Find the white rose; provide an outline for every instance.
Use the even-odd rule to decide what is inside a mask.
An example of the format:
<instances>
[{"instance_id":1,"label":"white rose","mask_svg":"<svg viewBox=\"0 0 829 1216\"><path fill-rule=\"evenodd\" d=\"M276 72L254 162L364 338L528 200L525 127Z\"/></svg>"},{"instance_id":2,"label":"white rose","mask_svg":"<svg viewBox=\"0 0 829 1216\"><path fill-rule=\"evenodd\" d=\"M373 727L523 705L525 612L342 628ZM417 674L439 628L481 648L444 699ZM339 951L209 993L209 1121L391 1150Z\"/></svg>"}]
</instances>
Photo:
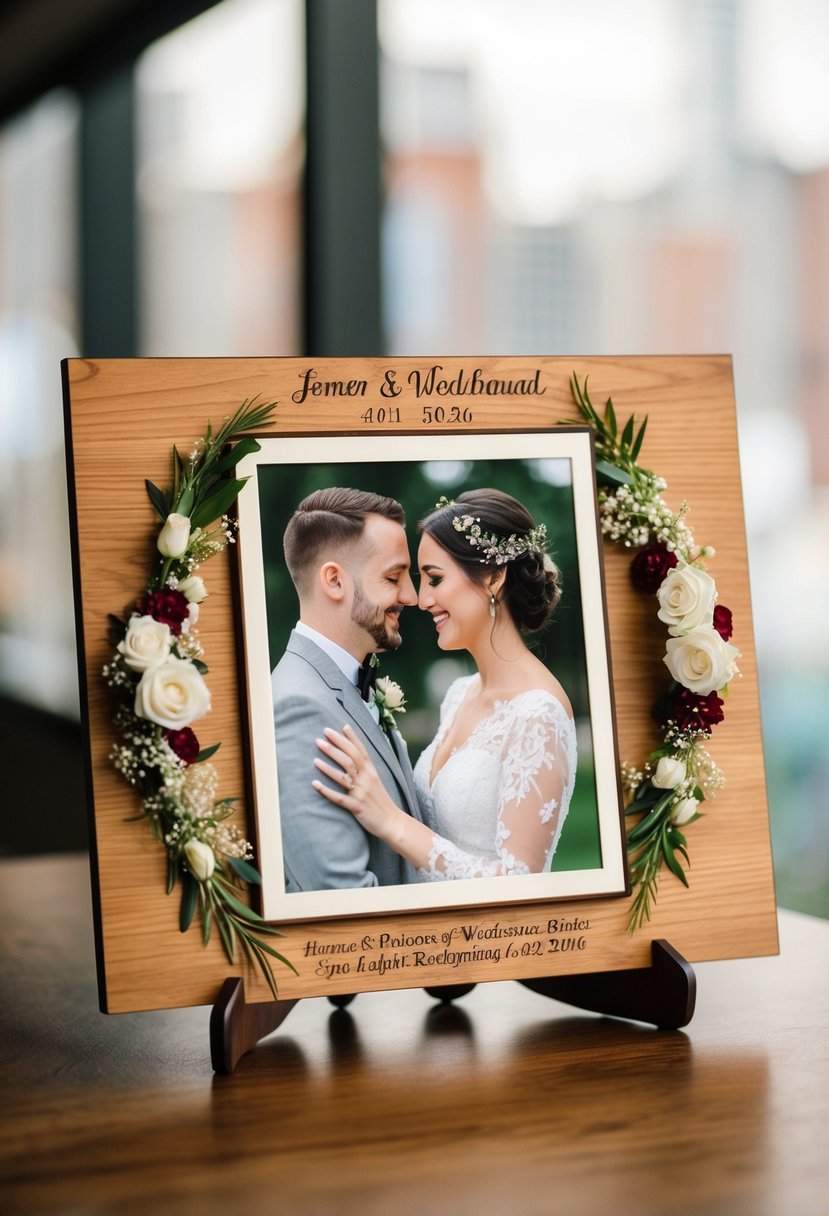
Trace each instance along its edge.
<instances>
[{"instance_id":1,"label":"white rose","mask_svg":"<svg viewBox=\"0 0 829 1216\"><path fill-rule=\"evenodd\" d=\"M205 600L208 594L204 582L199 576L191 575L179 582L177 588L191 604L199 604Z\"/></svg>"},{"instance_id":2,"label":"white rose","mask_svg":"<svg viewBox=\"0 0 829 1216\"><path fill-rule=\"evenodd\" d=\"M383 698L385 706L390 712L400 712L403 708L405 697L400 685L388 677L378 677L376 681L376 686L379 690Z\"/></svg>"},{"instance_id":3,"label":"white rose","mask_svg":"<svg viewBox=\"0 0 829 1216\"><path fill-rule=\"evenodd\" d=\"M687 773L685 762L675 757L669 756L664 756L659 759L656 770L651 779L653 785L662 789L673 789L685 781Z\"/></svg>"},{"instance_id":4,"label":"white rose","mask_svg":"<svg viewBox=\"0 0 829 1216\"><path fill-rule=\"evenodd\" d=\"M157 541L157 548L163 556L170 558L177 558L183 555L187 549L190 538L190 521L189 517L176 513L170 513L167 518L162 528Z\"/></svg>"},{"instance_id":5,"label":"white rose","mask_svg":"<svg viewBox=\"0 0 829 1216\"><path fill-rule=\"evenodd\" d=\"M716 596L716 587L713 579L706 572L688 564L680 564L669 572L657 592L660 607L658 618L669 626L669 633L676 636L701 626L711 624Z\"/></svg>"},{"instance_id":6,"label":"white rose","mask_svg":"<svg viewBox=\"0 0 829 1216\"><path fill-rule=\"evenodd\" d=\"M137 715L169 729L181 729L210 710L211 706L210 692L200 673L191 662L171 656L164 661L146 670L137 686L134 709Z\"/></svg>"},{"instance_id":7,"label":"white rose","mask_svg":"<svg viewBox=\"0 0 829 1216\"><path fill-rule=\"evenodd\" d=\"M169 655L172 643L172 636L167 624L155 620L152 616L133 614L129 621L126 635L116 648L122 655L127 666L134 671L143 672L149 667L161 662Z\"/></svg>"},{"instance_id":8,"label":"white rose","mask_svg":"<svg viewBox=\"0 0 829 1216\"><path fill-rule=\"evenodd\" d=\"M674 679L691 691L703 695L722 689L737 672L736 662L739 652L735 647L724 641L711 625L698 627L685 636L668 639L664 661Z\"/></svg>"},{"instance_id":9,"label":"white rose","mask_svg":"<svg viewBox=\"0 0 829 1216\"><path fill-rule=\"evenodd\" d=\"M686 797L676 802L672 808L670 814L670 819L675 825L680 826L687 823L697 812L697 808L699 804L697 799L693 797Z\"/></svg>"},{"instance_id":10,"label":"white rose","mask_svg":"<svg viewBox=\"0 0 829 1216\"><path fill-rule=\"evenodd\" d=\"M183 846L183 851L189 871L198 882L206 882L212 875L215 868L215 855L209 845L195 839L191 839Z\"/></svg>"}]
</instances>

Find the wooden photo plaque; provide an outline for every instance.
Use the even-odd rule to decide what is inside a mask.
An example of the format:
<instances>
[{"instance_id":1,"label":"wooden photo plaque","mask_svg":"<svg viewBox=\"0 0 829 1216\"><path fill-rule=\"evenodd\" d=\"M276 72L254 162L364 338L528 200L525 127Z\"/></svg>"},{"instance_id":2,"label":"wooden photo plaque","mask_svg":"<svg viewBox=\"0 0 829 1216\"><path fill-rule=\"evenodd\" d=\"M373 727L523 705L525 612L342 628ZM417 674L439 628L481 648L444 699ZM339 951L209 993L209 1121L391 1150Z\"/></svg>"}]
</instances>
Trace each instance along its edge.
<instances>
[{"instance_id":1,"label":"wooden photo plaque","mask_svg":"<svg viewBox=\"0 0 829 1216\"><path fill-rule=\"evenodd\" d=\"M130 822L140 810L136 794L112 767L113 708L101 671L111 657L107 615L123 615L145 589L159 528L144 484L169 485L171 449L187 453L210 421L215 429L251 397L277 403L270 422L255 434L263 450L242 460L236 474L251 478L238 498L239 542L211 560L202 573L210 592L197 620L213 705L199 732L204 744L218 742L219 797L234 798L233 823L253 844L263 879L261 911L282 934L268 939L296 970L272 961L280 999L643 968L650 962L652 939L666 939L690 962L777 952L776 920L730 358L700 357L66 360L64 367L68 459L101 1008L110 1013L213 1003L226 977L243 974L250 1001L268 1001L273 994L242 958L230 964L215 931L205 948L197 925L180 932L177 895L166 895L167 856L145 823ZM280 547L287 520L300 499L317 489L344 483L390 495L403 485L413 567L417 568L417 523L440 499L485 484L527 499L550 532L550 552L565 568L561 615L533 646L551 672L566 671L579 737L577 789L550 868L545 873L293 893L285 880L278 771L293 759L274 742L268 683L299 611ZM688 830L688 888L663 870L651 920L631 935L618 784L619 759L640 768L659 739L651 707L669 681L663 663L665 635L654 602L629 585L631 552L598 540L588 434L570 393L571 374L588 379L594 403L612 396L618 417L649 418L641 462L667 480L666 501L677 510L685 500L696 539L717 551L711 565L721 600L732 609L740 672L710 746L727 782ZM397 721L414 755L435 732L437 703L450 680L475 670L461 653L437 650L432 619L411 606L403 617L401 651L382 655L382 671L407 689L407 716Z\"/></svg>"}]
</instances>

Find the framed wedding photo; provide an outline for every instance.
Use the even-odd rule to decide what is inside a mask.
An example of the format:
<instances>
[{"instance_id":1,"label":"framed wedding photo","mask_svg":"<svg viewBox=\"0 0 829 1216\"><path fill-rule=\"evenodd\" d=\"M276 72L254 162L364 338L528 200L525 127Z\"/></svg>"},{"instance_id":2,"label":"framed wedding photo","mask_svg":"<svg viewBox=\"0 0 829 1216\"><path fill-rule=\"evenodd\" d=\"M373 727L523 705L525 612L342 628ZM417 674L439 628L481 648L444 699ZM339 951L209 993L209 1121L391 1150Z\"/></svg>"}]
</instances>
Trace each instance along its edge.
<instances>
[{"instance_id":1,"label":"framed wedding photo","mask_svg":"<svg viewBox=\"0 0 829 1216\"><path fill-rule=\"evenodd\" d=\"M467 435L269 438L240 464L236 473L251 480L238 502L241 617L249 713L254 812L265 917L279 921L622 894L627 890L603 576L596 504L592 434L587 428ZM317 819L313 806L323 798L310 789L316 743L298 731L281 740L279 726L274 731L274 698L279 695L280 661L300 609L284 559L283 534L300 500L333 485L400 499L409 523L409 547L415 567L418 542L417 521L441 501L472 489L491 486L515 496L545 528L549 550L559 569L563 591L548 628L531 638L533 651L560 681L572 707L577 767L539 872L492 873L501 867L483 862L476 876L429 881L423 872L405 883L335 886L344 879L324 862L304 866L304 889L289 889L292 849L321 855L336 848L338 830L353 831L348 810ZM389 747L404 746L418 777L418 757L438 729L438 706L455 680L468 680L475 667L467 654L439 650L431 614L412 605L401 613L402 646L380 657L379 670L405 692L406 704ZM469 763L471 783L489 763L479 730L447 760L448 767ZM420 803L429 798L429 779L421 776ZM295 783L296 769L305 771L307 791Z\"/></svg>"},{"instance_id":2,"label":"framed wedding photo","mask_svg":"<svg viewBox=\"0 0 829 1216\"><path fill-rule=\"evenodd\" d=\"M343 996L376 989L446 986L651 968L653 939L664 940L688 962L775 953L776 920L731 362L728 357L539 357L68 359L63 365L70 518L100 1005L111 1013L215 1003L225 981L243 978L248 1003ZM668 728L653 710L672 690L667 657L692 643L667 633L655 594L632 580L632 558L645 540L619 541L605 483L597 490L600 417L581 407L589 379L591 399L637 456L657 515L692 522L735 636L727 643L702 619L703 640L719 662L717 687L738 666L726 707L716 693L675 699L680 712L707 714L692 740L713 798L674 759L657 772ZM373 535L349 576L348 619L372 629L380 666L361 670L359 649L319 643L320 622L304 613L284 553L284 535L302 501L336 487L395 506L392 569ZM351 773L372 783L363 752L389 795L397 845L380 855L348 806ZM463 643L473 625L506 672L516 652L533 683L492 685L492 703L476 700L483 649ZM483 490L521 507L523 522L477 528L485 508L461 506ZM533 589L518 617L526 632L505 633L507 570L520 568ZM341 768L315 739L354 726ZM293 710L322 681L333 694L306 722ZM433 554L441 543L469 582L458 584ZM514 743L495 759L483 744L497 728ZM342 560L336 551L325 560L326 586L335 590ZM666 846L655 883L639 862ZM376 572L399 586L374 593ZM338 878L316 877L330 856ZM506 637L527 643L518 652L501 648ZM525 608L543 602L549 621Z\"/></svg>"}]
</instances>

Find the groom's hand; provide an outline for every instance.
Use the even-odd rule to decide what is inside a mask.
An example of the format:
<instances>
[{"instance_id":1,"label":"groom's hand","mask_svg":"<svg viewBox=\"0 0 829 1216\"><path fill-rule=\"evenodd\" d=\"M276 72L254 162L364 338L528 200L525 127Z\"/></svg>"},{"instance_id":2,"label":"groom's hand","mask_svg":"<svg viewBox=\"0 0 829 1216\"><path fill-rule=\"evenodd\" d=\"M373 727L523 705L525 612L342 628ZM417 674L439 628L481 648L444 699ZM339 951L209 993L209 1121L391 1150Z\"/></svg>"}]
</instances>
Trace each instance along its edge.
<instances>
[{"instance_id":1,"label":"groom's hand","mask_svg":"<svg viewBox=\"0 0 829 1216\"><path fill-rule=\"evenodd\" d=\"M312 782L313 789L333 803L351 812L365 830L394 848L398 845L404 823L408 817L393 801L384 787L367 751L352 728L346 724L341 733L329 728L325 728L325 738L316 740L317 745L327 759L317 758L314 762L319 771L336 783L339 788L334 789L317 780Z\"/></svg>"}]
</instances>

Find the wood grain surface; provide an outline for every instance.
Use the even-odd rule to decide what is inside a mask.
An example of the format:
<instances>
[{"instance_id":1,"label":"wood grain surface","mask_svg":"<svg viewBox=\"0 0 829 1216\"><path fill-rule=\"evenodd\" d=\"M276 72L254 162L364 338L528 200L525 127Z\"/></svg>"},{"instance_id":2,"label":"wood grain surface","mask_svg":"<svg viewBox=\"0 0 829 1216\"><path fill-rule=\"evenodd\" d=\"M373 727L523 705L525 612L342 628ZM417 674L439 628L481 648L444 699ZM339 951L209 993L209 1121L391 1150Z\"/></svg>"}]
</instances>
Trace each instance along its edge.
<instances>
[{"instance_id":1,"label":"wood grain surface","mask_svg":"<svg viewBox=\"0 0 829 1216\"><path fill-rule=\"evenodd\" d=\"M82 1213L86 1216L159 1216L292 1213L347 1216L479 1216L483 1214L601 1216L824 1216L829 1178L823 1130L829 1120L829 1075L824 1038L829 1015L829 924L781 911L781 957L698 964L697 1014L686 1031L666 1032L577 1012L509 982L480 985L454 1007L442 1008L419 990L362 994L344 1011L319 998L300 1001L281 1028L241 1062L233 1077L215 1078L210 1065L206 1008L102 1017L96 1010L86 859L60 858L0 862L0 961L5 987L0 1009L0 1074L5 1094L0 1114L0 1208L11 1216Z\"/></svg>"},{"instance_id":2,"label":"wood grain surface","mask_svg":"<svg viewBox=\"0 0 829 1216\"><path fill-rule=\"evenodd\" d=\"M402 383L413 368L428 369L433 359L382 359L343 361L313 360L319 380L366 379L368 398L317 397L294 401L311 361L292 359L160 359L152 360L69 360L66 366L72 462L69 479L76 506L78 580L86 686L90 785L94 808L94 874L99 913L99 957L102 1007L113 1012L209 1003L233 971L215 939L205 951L196 932L178 933L176 899L164 896L164 854L144 830L124 821L135 809L131 792L107 762L112 740L110 707L99 671L108 657L106 615L125 610L143 586L152 556L157 524L144 491L144 478L167 485L172 444L187 452L209 417L216 424L248 397L279 401L270 435L381 432L360 417L369 402L389 404L378 392L389 367ZM731 365L728 357L442 359L447 377L480 366L489 377L538 377L545 393L530 397L463 400L474 409L473 429L491 430L553 426L561 418L578 418L567 388L571 372L590 377L590 391L597 404L612 394L618 415L650 416L642 460L668 480L667 502L676 507L687 498L696 539L717 549L712 567L721 599L733 612L742 677L733 681L726 721L715 733L712 749L728 785L690 830L691 891L663 878L653 921L645 931L628 938L626 899L500 908L497 919L505 927L555 917L590 918L589 950L553 958L500 960L497 978L647 966L652 936L666 939L690 961L772 953L778 948ZM627 554L607 549L605 562L620 755L640 764L655 742L649 714L651 691L664 685L664 635L655 615L629 588ZM222 740L220 795L240 795L245 789L244 753L228 560L223 556L210 563L211 596L198 625L210 665L211 737ZM378 930L375 917L287 926L279 947L298 965L299 977L278 973L281 998L354 991L353 975L321 981L302 960L307 940L333 943ZM456 911L384 916L383 927L392 934L434 933L457 921ZM492 965L474 962L461 969L423 968L416 979L423 985L493 979ZM397 398L402 421L384 432L422 431L421 404L409 393ZM395 973L361 979L360 988L410 986L411 978ZM251 999L267 999L266 987L246 973ZM249 831L243 799L239 801L239 826ZM490 909L476 915L483 926L494 920Z\"/></svg>"}]
</instances>

